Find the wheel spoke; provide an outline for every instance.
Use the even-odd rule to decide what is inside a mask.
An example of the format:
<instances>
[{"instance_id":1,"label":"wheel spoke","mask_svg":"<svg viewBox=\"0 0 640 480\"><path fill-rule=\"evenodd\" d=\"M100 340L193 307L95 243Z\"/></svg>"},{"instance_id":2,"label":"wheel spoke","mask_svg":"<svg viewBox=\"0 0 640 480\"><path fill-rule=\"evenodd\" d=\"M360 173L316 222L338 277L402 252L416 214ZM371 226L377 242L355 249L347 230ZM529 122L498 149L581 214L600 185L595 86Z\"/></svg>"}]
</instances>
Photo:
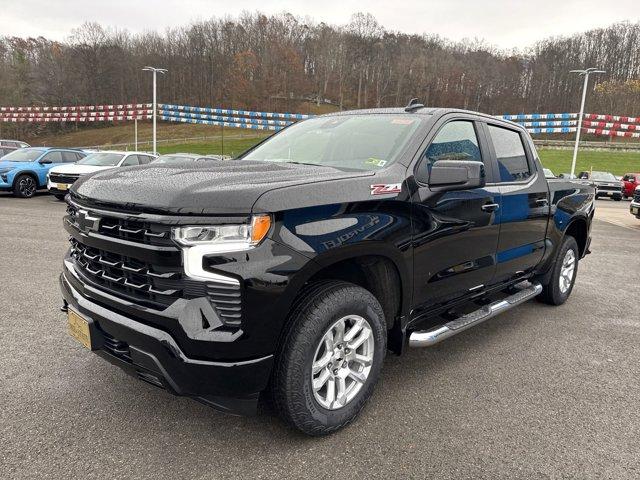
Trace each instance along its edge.
<instances>
[{"instance_id":1,"label":"wheel spoke","mask_svg":"<svg viewBox=\"0 0 640 480\"><path fill-rule=\"evenodd\" d=\"M352 340L352 341L348 343L349 348L355 350L361 346L368 338L371 333L372 332L368 329L364 328L357 337Z\"/></svg>"},{"instance_id":2,"label":"wheel spoke","mask_svg":"<svg viewBox=\"0 0 640 480\"><path fill-rule=\"evenodd\" d=\"M372 363L372 358L370 358L370 356L361 355L357 354L354 359L354 361L360 364L365 367L370 366Z\"/></svg>"},{"instance_id":3,"label":"wheel spoke","mask_svg":"<svg viewBox=\"0 0 640 480\"><path fill-rule=\"evenodd\" d=\"M343 343L344 339L345 328L345 324L344 319L335 324L334 328L333 341L334 346Z\"/></svg>"},{"instance_id":4,"label":"wheel spoke","mask_svg":"<svg viewBox=\"0 0 640 480\"><path fill-rule=\"evenodd\" d=\"M331 373L327 370L323 370L317 378L313 379L313 387L316 391L317 390L321 389L331 376Z\"/></svg>"},{"instance_id":5,"label":"wheel spoke","mask_svg":"<svg viewBox=\"0 0 640 480\"><path fill-rule=\"evenodd\" d=\"M366 380L366 376L359 372L354 371L350 370L348 376L354 380L359 383L364 384Z\"/></svg>"},{"instance_id":6,"label":"wheel spoke","mask_svg":"<svg viewBox=\"0 0 640 480\"><path fill-rule=\"evenodd\" d=\"M337 385L337 389L335 402L340 406L344 406L347 402L346 389L346 382L344 378L340 377L336 377L335 382Z\"/></svg>"},{"instance_id":7,"label":"wheel spoke","mask_svg":"<svg viewBox=\"0 0 640 480\"><path fill-rule=\"evenodd\" d=\"M326 406L329 407L332 405L335 400L335 380L331 377L327 383L326 396L325 398Z\"/></svg>"},{"instance_id":8,"label":"wheel spoke","mask_svg":"<svg viewBox=\"0 0 640 480\"><path fill-rule=\"evenodd\" d=\"M344 341L347 343L351 342L358 333L362 330L364 323L364 319L360 318L358 319L357 319L355 323L349 330L344 337Z\"/></svg>"},{"instance_id":9,"label":"wheel spoke","mask_svg":"<svg viewBox=\"0 0 640 480\"><path fill-rule=\"evenodd\" d=\"M323 356L319 359L314 362L312 368L313 374L315 375L328 365L332 357L332 352L331 350L327 350Z\"/></svg>"}]
</instances>

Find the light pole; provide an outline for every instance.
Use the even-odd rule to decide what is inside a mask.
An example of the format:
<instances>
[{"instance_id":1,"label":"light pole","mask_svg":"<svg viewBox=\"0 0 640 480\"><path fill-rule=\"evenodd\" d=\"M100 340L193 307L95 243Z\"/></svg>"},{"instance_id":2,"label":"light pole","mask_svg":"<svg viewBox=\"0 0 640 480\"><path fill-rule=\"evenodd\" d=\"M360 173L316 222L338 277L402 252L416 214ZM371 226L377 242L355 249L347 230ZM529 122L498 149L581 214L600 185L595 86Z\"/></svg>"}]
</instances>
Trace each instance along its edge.
<instances>
[{"instance_id":1,"label":"light pole","mask_svg":"<svg viewBox=\"0 0 640 480\"><path fill-rule=\"evenodd\" d=\"M152 135L153 139L153 153L156 154L157 153L156 144L156 132L157 110L157 73L163 74L167 72L167 69L153 67L149 66L145 66L142 70L145 71L149 71L153 72L153 103L152 105L153 111L152 115L153 123Z\"/></svg>"},{"instance_id":2,"label":"light pole","mask_svg":"<svg viewBox=\"0 0 640 480\"><path fill-rule=\"evenodd\" d=\"M570 73L577 73L584 76L584 80L582 96L577 128L576 139L574 147L571 170L570 174L572 179L575 174L575 169L578 149L582 125L587 90L589 75L592 74L606 73L605 71L594 68L588 68L584 70L571 70Z\"/></svg>"}]
</instances>

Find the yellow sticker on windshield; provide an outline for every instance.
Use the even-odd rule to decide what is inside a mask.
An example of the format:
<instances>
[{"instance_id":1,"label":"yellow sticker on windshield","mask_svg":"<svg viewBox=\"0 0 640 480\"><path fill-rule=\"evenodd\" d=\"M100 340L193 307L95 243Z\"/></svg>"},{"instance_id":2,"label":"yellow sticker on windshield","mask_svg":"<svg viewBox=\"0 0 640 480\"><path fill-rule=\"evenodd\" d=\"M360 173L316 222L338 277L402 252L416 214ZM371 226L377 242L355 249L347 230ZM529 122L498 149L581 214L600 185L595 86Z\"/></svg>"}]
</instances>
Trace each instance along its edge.
<instances>
[{"instance_id":1,"label":"yellow sticker on windshield","mask_svg":"<svg viewBox=\"0 0 640 480\"><path fill-rule=\"evenodd\" d=\"M365 161L365 164L376 165L374 166L383 167L385 164L386 166L387 161L386 160L378 159L371 157Z\"/></svg>"}]
</instances>

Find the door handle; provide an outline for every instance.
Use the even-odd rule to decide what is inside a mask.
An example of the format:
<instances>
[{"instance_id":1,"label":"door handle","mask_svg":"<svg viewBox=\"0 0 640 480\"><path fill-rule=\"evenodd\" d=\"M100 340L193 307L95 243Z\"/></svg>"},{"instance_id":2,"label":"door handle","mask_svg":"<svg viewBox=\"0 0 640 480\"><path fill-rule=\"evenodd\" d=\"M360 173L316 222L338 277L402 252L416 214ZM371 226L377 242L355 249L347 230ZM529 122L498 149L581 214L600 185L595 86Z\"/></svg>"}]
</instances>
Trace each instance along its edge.
<instances>
[{"instance_id":1,"label":"door handle","mask_svg":"<svg viewBox=\"0 0 640 480\"><path fill-rule=\"evenodd\" d=\"M482 211L487 212L494 212L499 208L499 204L495 203L488 203L486 204L485 204L481 207Z\"/></svg>"},{"instance_id":2,"label":"door handle","mask_svg":"<svg viewBox=\"0 0 640 480\"><path fill-rule=\"evenodd\" d=\"M549 203L548 199L544 198L536 200L536 205L541 206L548 206L549 204Z\"/></svg>"}]
</instances>

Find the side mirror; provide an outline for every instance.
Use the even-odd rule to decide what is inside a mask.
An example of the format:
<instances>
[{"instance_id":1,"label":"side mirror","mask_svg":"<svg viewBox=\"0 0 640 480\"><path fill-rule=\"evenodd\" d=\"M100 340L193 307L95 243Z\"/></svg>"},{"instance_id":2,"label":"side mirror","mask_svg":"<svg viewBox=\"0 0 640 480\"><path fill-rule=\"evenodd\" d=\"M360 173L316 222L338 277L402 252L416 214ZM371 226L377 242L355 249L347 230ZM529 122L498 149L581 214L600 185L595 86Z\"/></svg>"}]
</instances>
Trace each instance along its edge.
<instances>
[{"instance_id":1,"label":"side mirror","mask_svg":"<svg viewBox=\"0 0 640 480\"><path fill-rule=\"evenodd\" d=\"M465 160L442 160L433 164L430 170L427 174L426 182L431 190L445 190L450 191L484 187L486 182L484 165L482 162Z\"/></svg>"},{"instance_id":2,"label":"side mirror","mask_svg":"<svg viewBox=\"0 0 640 480\"><path fill-rule=\"evenodd\" d=\"M52 164L52 161L47 159L43 159L38 162L42 165L48 164Z\"/></svg>"}]
</instances>

